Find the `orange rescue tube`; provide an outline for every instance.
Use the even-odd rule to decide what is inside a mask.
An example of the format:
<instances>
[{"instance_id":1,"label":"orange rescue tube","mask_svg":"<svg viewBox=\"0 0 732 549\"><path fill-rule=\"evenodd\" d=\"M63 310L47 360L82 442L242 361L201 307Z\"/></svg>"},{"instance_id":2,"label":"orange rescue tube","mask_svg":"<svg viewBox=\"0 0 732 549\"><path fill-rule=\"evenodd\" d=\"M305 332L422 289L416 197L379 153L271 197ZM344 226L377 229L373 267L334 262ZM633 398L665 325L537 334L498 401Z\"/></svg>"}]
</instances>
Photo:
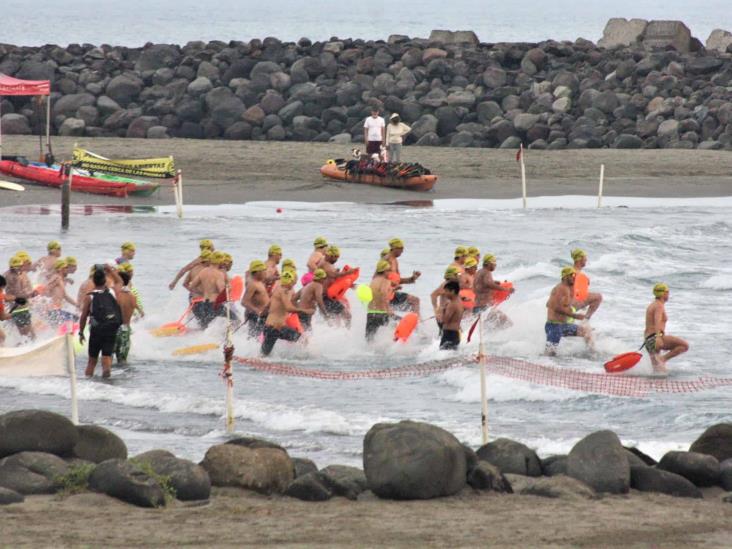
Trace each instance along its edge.
<instances>
[{"instance_id":1,"label":"orange rescue tube","mask_svg":"<svg viewBox=\"0 0 732 549\"><path fill-rule=\"evenodd\" d=\"M574 299L577 301L582 302L586 300L588 296L589 292L589 279L583 272L578 272L575 277L574 288Z\"/></svg>"},{"instance_id":2,"label":"orange rescue tube","mask_svg":"<svg viewBox=\"0 0 732 549\"><path fill-rule=\"evenodd\" d=\"M510 295L510 290L512 290L513 286L512 282L508 281L504 281L499 283L503 290L493 290L492 296L492 300L491 305L496 306L502 303L508 299Z\"/></svg>"},{"instance_id":3,"label":"orange rescue tube","mask_svg":"<svg viewBox=\"0 0 732 549\"><path fill-rule=\"evenodd\" d=\"M240 300L243 294L244 286L243 278L237 275L230 280L229 285L229 297L228 301L234 302ZM227 301L226 289L224 289L217 297L215 304L219 305Z\"/></svg>"},{"instance_id":4,"label":"orange rescue tube","mask_svg":"<svg viewBox=\"0 0 732 549\"><path fill-rule=\"evenodd\" d=\"M416 313L412 312L406 314L401 320L397 326L394 333L394 341L399 341L406 342L414 331L419 321L419 317Z\"/></svg>"},{"instance_id":5,"label":"orange rescue tube","mask_svg":"<svg viewBox=\"0 0 732 549\"><path fill-rule=\"evenodd\" d=\"M642 354L638 352L628 352L616 356L611 360L605 363L604 367L607 373L619 373L628 370L636 365L642 359Z\"/></svg>"},{"instance_id":6,"label":"orange rescue tube","mask_svg":"<svg viewBox=\"0 0 732 549\"><path fill-rule=\"evenodd\" d=\"M353 287L354 283L358 279L360 272L360 268L355 268L346 274L336 279L327 289L327 295L330 300L339 300L344 297L347 290Z\"/></svg>"},{"instance_id":7,"label":"orange rescue tube","mask_svg":"<svg viewBox=\"0 0 732 549\"><path fill-rule=\"evenodd\" d=\"M290 313L286 318L286 323L285 321L286 326L296 331L301 335L304 331L300 319L297 313Z\"/></svg>"},{"instance_id":8,"label":"orange rescue tube","mask_svg":"<svg viewBox=\"0 0 732 549\"><path fill-rule=\"evenodd\" d=\"M474 291L467 288L460 290L459 295L461 299L463 305L465 309L471 309L471 310L475 307L475 303L476 295Z\"/></svg>"}]
</instances>

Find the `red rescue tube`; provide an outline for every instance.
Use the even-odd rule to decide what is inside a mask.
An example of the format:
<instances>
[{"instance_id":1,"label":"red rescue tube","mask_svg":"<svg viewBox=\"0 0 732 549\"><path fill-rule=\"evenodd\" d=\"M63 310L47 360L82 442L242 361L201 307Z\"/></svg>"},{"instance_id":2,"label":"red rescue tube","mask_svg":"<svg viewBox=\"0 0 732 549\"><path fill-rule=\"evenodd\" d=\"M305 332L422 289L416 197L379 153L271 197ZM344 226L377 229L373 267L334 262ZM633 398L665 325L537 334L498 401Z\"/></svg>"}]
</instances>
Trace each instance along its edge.
<instances>
[{"instance_id":1,"label":"red rescue tube","mask_svg":"<svg viewBox=\"0 0 732 549\"><path fill-rule=\"evenodd\" d=\"M346 274L338 278L328 287L327 294L328 298L332 300L339 300L344 297L347 290L353 287L354 283L358 279L360 272L360 268L355 268Z\"/></svg>"},{"instance_id":2,"label":"red rescue tube","mask_svg":"<svg viewBox=\"0 0 732 549\"><path fill-rule=\"evenodd\" d=\"M638 352L628 352L616 356L611 360L605 363L604 367L607 373L619 373L628 370L636 365L641 359L643 355Z\"/></svg>"},{"instance_id":3,"label":"red rescue tube","mask_svg":"<svg viewBox=\"0 0 732 549\"><path fill-rule=\"evenodd\" d=\"M574 299L577 301L582 302L586 300L588 296L589 292L589 280L587 276L582 272L578 272L575 277L574 287Z\"/></svg>"},{"instance_id":4,"label":"red rescue tube","mask_svg":"<svg viewBox=\"0 0 732 549\"><path fill-rule=\"evenodd\" d=\"M513 288L512 282L508 281L504 281L499 283L503 290L494 290L492 295L491 305L496 306L507 300L511 294L510 292Z\"/></svg>"},{"instance_id":5,"label":"red rescue tube","mask_svg":"<svg viewBox=\"0 0 732 549\"><path fill-rule=\"evenodd\" d=\"M461 299L463 305L465 309L471 310L475 307L475 303L476 295L474 291L468 288L460 290L459 295Z\"/></svg>"},{"instance_id":6,"label":"red rescue tube","mask_svg":"<svg viewBox=\"0 0 732 549\"><path fill-rule=\"evenodd\" d=\"M406 314L401 320L397 326L394 333L394 341L399 341L406 342L414 331L419 321L419 317L416 313L412 312Z\"/></svg>"},{"instance_id":7,"label":"red rescue tube","mask_svg":"<svg viewBox=\"0 0 732 549\"><path fill-rule=\"evenodd\" d=\"M296 331L301 335L304 331L301 322L297 313L290 313L286 319L286 326Z\"/></svg>"}]
</instances>

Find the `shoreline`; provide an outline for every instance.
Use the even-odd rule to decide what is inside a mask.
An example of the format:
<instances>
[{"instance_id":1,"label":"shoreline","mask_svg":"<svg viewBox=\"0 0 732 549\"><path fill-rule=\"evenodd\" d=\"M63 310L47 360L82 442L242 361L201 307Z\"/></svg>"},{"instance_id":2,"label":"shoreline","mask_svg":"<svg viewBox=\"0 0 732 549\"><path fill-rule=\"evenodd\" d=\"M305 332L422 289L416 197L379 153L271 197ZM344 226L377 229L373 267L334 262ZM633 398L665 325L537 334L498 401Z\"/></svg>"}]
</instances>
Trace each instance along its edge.
<instances>
[{"instance_id":1,"label":"shoreline","mask_svg":"<svg viewBox=\"0 0 732 549\"><path fill-rule=\"evenodd\" d=\"M197 205L232 204L259 201L387 203L458 198L467 199L497 199L520 198L521 189L519 172L514 150L444 148L409 146L404 149L404 159L422 163L440 177L434 191L423 193L327 180L320 175L319 168L329 158L349 156L351 146L293 142L246 142L179 139L159 140L120 138L53 138L54 151L58 160L67 159L75 142L96 153L114 158L174 155L177 168L184 170L184 203ZM732 195L732 154L726 151L664 150L627 151L612 149L595 150L526 151L528 196L597 195L600 164L606 164L604 196L643 197L715 197ZM25 192L0 191L0 206L40 205L60 203L60 190L24 182ZM174 203L172 189L163 187L151 197L117 198L73 192L71 204L170 205ZM38 142L35 136L11 136L5 138L5 154L19 154L33 160L38 156ZM3 175L1 180L18 181Z\"/></svg>"}]
</instances>

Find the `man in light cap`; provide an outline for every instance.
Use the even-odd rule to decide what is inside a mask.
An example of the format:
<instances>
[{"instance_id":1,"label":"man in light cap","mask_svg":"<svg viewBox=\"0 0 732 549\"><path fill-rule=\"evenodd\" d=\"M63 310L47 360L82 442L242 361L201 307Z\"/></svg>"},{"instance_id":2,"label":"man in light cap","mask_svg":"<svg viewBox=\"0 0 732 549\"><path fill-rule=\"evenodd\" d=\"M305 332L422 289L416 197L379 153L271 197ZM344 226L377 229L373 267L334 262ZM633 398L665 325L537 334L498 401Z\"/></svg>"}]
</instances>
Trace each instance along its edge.
<instances>
[{"instance_id":1,"label":"man in light cap","mask_svg":"<svg viewBox=\"0 0 732 549\"><path fill-rule=\"evenodd\" d=\"M201 250L200 256L186 266L186 268L190 267L187 271L183 283L184 288L189 291L189 302L193 302L194 300L202 297L201 295L191 290L191 283L202 270L211 265L210 261L214 252L206 248ZM177 280L177 276L172 285L174 287Z\"/></svg>"},{"instance_id":2,"label":"man in light cap","mask_svg":"<svg viewBox=\"0 0 732 549\"><path fill-rule=\"evenodd\" d=\"M446 284L453 281L459 284L460 276L460 271L453 265L449 265L445 271L442 283L431 293L431 302L438 327L440 335L442 332L442 314L444 309L445 301L444 289Z\"/></svg>"},{"instance_id":3,"label":"man in light cap","mask_svg":"<svg viewBox=\"0 0 732 549\"><path fill-rule=\"evenodd\" d=\"M257 338L262 332L266 315L270 301L270 297L265 286L264 281L266 266L264 262L260 260L254 260L249 263L248 277L246 283L246 288L241 300L241 304L245 310L245 318L244 322L248 324L248 333L250 337Z\"/></svg>"},{"instance_id":4,"label":"man in light cap","mask_svg":"<svg viewBox=\"0 0 732 549\"><path fill-rule=\"evenodd\" d=\"M283 254L282 248L276 244L272 244L268 250L268 257L265 263L266 267L265 276L265 285L269 293L272 294L274 286L280 277L280 273L278 267Z\"/></svg>"},{"instance_id":5,"label":"man in light cap","mask_svg":"<svg viewBox=\"0 0 732 549\"><path fill-rule=\"evenodd\" d=\"M458 270L460 275L462 275L464 270L464 264L467 257L467 249L463 246L457 246L454 252L454 259L450 266L455 266Z\"/></svg>"},{"instance_id":6,"label":"man in light cap","mask_svg":"<svg viewBox=\"0 0 732 549\"><path fill-rule=\"evenodd\" d=\"M76 258L72 256L66 256L65 260L67 264L66 275L66 283L69 285L73 285L74 281L70 276L76 272L78 267L78 263Z\"/></svg>"},{"instance_id":7,"label":"man in light cap","mask_svg":"<svg viewBox=\"0 0 732 549\"><path fill-rule=\"evenodd\" d=\"M664 283L657 283L653 289L654 299L646 310L644 338L644 347L649 353L655 373L667 374L666 362L675 357L688 351L689 345L685 340L665 333L666 324L668 319L665 309L665 303L669 300L670 292L668 285ZM661 356L661 351L669 351Z\"/></svg>"},{"instance_id":8,"label":"man in light cap","mask_svg":"<svg viewBox=\"0 0 732 549\"><path fill-rule=\"evenodd\" d=\"M390 306L391 296L393 292L392 284L388 277L391 270L390 263L386 260L379 260L376 266L375 273L370 284L372 295L372 300L368 306L365 332L366 340L372 341L376 333L380 328L387 325L393 314Z\"/></svg>"},{"instance_id":9,"label":"man in light cap","mask_svg":"<svg viewBox=\"0 0 732 549\"><path fill-rule=\"evenodd\" d=\"M209 258L211 254L215 251L213 242L209 239L202 239L199 243L200 252L199 256L195 258L182 268L178 272L173 280L169 285L169 289L173 290L178 282L183 276L192 271L195 267L199 267L202 262L202 258L204 255ZM193 276L191 276L185 280L192 280Z\"/></svg>"},{"instance_id":10,"label":"man in light cap","mask_svg":"<svg viewBox=\"0 0 732 549\"><path fill-rule=\"evenodd\" d=\"M324 290L323 283L327 276L323 269L318 268L314 271L312 281L304 287L295 295L294 302L300 310L297 314L304 330L309 332L312 328L312 318L318 308L325 319L329 316L324 302L323 295Z\"/></svg>"},{"instance_id":11,"label":"man in light cap","mask_svg":"<svg viewBox=\"0 0 732 549\"><path fill-rule=\"evenodd\" d=\"M467 248L467 256L470 257L474 258L476 262L476 264L480 264L480 250L475 246L471 246Z\"/></svg>"},{"instance_id":12,"label":"man in light cap","mask_svg":"<svg viewBox=\"0 0 732 549\"><path fill-rule=\"evenodd\" d=\"M587 316L575 312L571 306L573 285L575 281L576 272L574 268L569 266L563 268L561 272L561 281L553 288L546 304L547 310L547 320L545 324L545 331L547 339L546 348L546 353L552 356L556 354L556 349L562 337L573 336L582 336L589 346L592 346L591 329L587 326L580 326L570 321L570 319L585 320Z\"/></svg>"},{"instance_id":13,"label":"man in light cap","mask_svg":"<svg viewBox=\"0 0 732 549\"><path fill-rule=\"evenodd\" d=\"M398 238L392 238L389 242L389 254L386 259L390 265L389 277L394 287L393 297L391 301L391 306L398 310L412 311L420 315L420 300L416 296L399 291L402 284L414 284L422 274L418 271L413 271L411 276L405 278L401 277L398 259L402 254L404 250L404 244L402 240Z\"/></svg>"},{"instance_id":14,"label":"man in light cap","mask_svg":"<svg viewBox=\"0 0 732 549\"><path fill-rule=\"evenodd\" d=\"M487 253L483 259L483 266L476 275L474 282L474 287L476 295L476 306L473 311L475 313L481 313L487 310L491 305L493 301L493 292L497 290L501 291L505 290L499 283L494 280L493 275L497 262L496 258L493 254ZM486 316L487 321L496 323L498 326L505 327L512 325L511 320L500 310L493 308ZM512 286L508 293L513 294L515 290Z\"/></svg>"},{"instance_id":15,"label":"man in light cap","mask_svg":"<svg viewBox=\"0 0 732 549\"><path fill-rule=\"evenodd\" d=\"M56 262L61 256L61 245L57 240L53 240L47 243L47 255L37 260L33 265L32 270L40 271L40 277L43 279L48 279L55 276L55 271L54 266Z\"/></svg>"},{"instance_id":16,"label":"man in light cap","mask_svg":"<svg viewBox=\"0 0 732 549\"><path fill-rule=\"evenodd\" d=\"M330 245L327 249L323 260L321 261L320 266L327 275L323 282L325 308L328 313L329 317L343 317L348 325L350 324L351 316L350 312L340 300L328 297L327 290L336 280L345 276L351 272L350 270L342 270L335 267L335 264L338 260L340 256L340 251L338 247L334 245Z\"/></svg>"},{"instance_id":17,"label":"man in light cap","mask_svg":"<svg viewBox=\"0 0 732 549\"><path fill-rule=\"evenodd\" d=\"M280 277L278 286L274 291L271 297L268 314L265 322L264 331L264 338L261 348L261 355L268 356L271 352L277 340L281 339L289 341L297 341L302 335L295 330L287 326L287 318L290 313L297 313L302 311L292 303L292 289L296 282L294 274L290 271L284 271Z\"/></svg>"},{"instance_id":18,"label":"man in light cap","mask_svg":"<svg viewBox=\"0 0 732 549\"><path fill-rule=\"evenodd\" d=\"M119 264L130 262L134 259L136 251L136 245L132 242L128 241L121 244L121 256L116 259L116 263Z\"/></svg>"},{"instance_id":19,"label":"man in light cap","mask_svg":"<svg viewBox=\"0 0 732 549\"><path fill-rule=\"evenodd\" d=\"M195 278L191 281L190 288L191 292L196 293L201 295L202 300L193 304L192 311L199 323L202 329L206 329L212 320L216 317L225 314L224 307L216 305L217 298L225 290L226 284L226 273L220 268L226 257L222 252L216 251L211 256L210 261L210 265L201 270Z\"/></svg>"},{"instance_id":20,"label":"man in light cap","mask_svg":"<svg viewBox=\"0 0 732 549\"><path fill-rule=\"evenodd\" d=\"M69 321L74 322L79 319L79 316L70 312L63 310L64 300L76 307L78 306L77 302L67 294L65 287L66 286L67 262L63 259L57 259L54 265L54 274L49 277L46 287L46 295L51 301L47 317L50 324L54 326L59 326Z\"/></svg>"},{"instance_id":21,"label":"man in light cap","mask_svg":"<svg viewBox=\"0 0 732 549\"><path fill-rule=\"evenodd\" d=\"M320 263L325 256L325 252L328 246L327 240L324 237L320 236L314 239L313 245L314 249L309 258L307 264L308 272L314 272L318 267Z\"/></svg>"},{"instance_id":22,"label":"man in light cap","mask_svg":"<svg viewBox=\"0 0 732 549\"><path fill-rule=\"evenodd\" d=\"M6 280L6 300L11 298L15 301L8 311L17 329L22 336L29 336L35 339L35 334L32 325L32 320L29 301L36 293L33 288L27 273L27 270L32 263L29 256L23 252L17 252L9 261L9 269L3 275Z\"/></svg>"},{"instance_id":23,"label":"man in light cap","mask_svg":"<svg viewBox=\"0 0 732 549\"><path fill-rule=\"evenodd\" d=\"M572 304L578 311L587 308L586 319L589 320L600 306L603 298L600 293L587 292L586 297L579 295L577 289L573 289L573 300ZM587 285L589 288L589 277L581 270L587 265L587 255L584 250L577 248L571 251L571 257L574 263L573 266L577 274L576 280L583 276L587 281Z\"/></svg>"}]
</instances>

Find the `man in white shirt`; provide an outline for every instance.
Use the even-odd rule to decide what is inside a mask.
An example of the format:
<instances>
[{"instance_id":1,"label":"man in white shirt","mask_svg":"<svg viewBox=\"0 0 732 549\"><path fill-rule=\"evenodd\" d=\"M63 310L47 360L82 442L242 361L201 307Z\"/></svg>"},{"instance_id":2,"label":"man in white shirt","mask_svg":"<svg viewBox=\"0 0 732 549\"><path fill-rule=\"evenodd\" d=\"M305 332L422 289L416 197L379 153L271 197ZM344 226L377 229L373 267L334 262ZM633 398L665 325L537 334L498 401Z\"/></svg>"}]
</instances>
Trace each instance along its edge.
<instances>
[{"instance_id":1,"label":"man in white shirt","mask_svg":"<svg viewBox=\"0 0 732 549\"><path fill-rule=\"evenodd\" d=\"M401 150L404 136L408 134L411 130L410 126L403 123L400 120L399 114L393 113L390 117L390 122L387 126L386 133L386 140L390 162L395 162L397 163L401 161Z\"/></svg>"},{"instance_id":2,"label":"man in white shirt","mask_svg":"<svg viewBox=\"0 0 732 549\"><path fill-rule=\"evenodd\" d=\"M364 141L366 144L366 153L370 156L374 154L380 154L382 144L385 142L385 122L383 118L379 116L379 107L373 107L371 111L371 116L367 117L364 123Z\"/></svg>"}]
</instances>

